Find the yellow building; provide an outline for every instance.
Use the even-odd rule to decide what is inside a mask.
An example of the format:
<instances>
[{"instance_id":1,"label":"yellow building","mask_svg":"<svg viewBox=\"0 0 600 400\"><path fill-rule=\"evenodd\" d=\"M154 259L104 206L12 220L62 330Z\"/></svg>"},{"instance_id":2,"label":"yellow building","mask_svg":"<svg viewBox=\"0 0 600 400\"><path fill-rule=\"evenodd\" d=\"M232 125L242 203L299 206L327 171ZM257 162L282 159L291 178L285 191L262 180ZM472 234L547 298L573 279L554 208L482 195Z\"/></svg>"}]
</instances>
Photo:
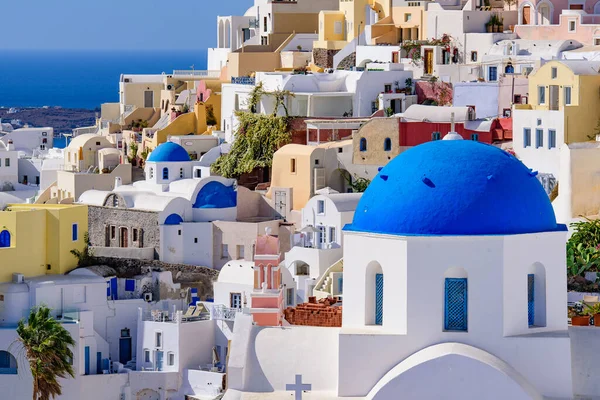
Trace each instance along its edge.
<instances>
[{"instance_id":1,"label":"yellow building","mask_svg":"<svg viewBox=\"0 0 600 400\"><path fill-rule=\"evenodd\" d=\"M10 281L13 273L20 273L28 277L46 274L64 274L77 266L77 258L70 253L72 249L83 250L85 246L84 235L88 230L88 211L86 205L30 204L14 204L8 206L6 211L0 211L0 257L2 267L0 271L0 282Z\"/></svg>"}]
</instances>

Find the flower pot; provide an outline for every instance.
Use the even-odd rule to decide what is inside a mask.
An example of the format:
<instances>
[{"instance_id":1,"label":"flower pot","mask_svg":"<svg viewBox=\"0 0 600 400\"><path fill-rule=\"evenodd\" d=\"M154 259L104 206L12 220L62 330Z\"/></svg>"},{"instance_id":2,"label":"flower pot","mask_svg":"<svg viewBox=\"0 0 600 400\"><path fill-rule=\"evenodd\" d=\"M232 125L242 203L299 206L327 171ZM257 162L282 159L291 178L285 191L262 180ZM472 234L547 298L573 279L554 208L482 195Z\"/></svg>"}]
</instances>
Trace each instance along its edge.
<instances>
[{"instance_id":1,"label":"flower pot","mask_svg":"<svg viewBox=\"0 0 600 400\"><path fill-rule=\"evenodd\" d=\"M492 33L492 26L490 25L486 25L486 29L487 33Z\"/></svg>"},{"instance_id":2,"label":"flower pot","mask_svg":"<svg viewBox=\"0 0 600 400\"><path fill-rule=\"evenodd\" d=\"M571 322L572 326L589 326L590 320L590 316L575 316L571 318Z\"/></svg>"},{"instance_id":3,"label":"flower pot","mask_svg":"<svg viewBox=\"0 0 600 400\"><path fill-rule=\"evenodd\" d=\"M498 25L497 28L499 33L503 33L504 32L504 28L502 24Z\"/></svg>"},{"instance_id":4,"label":"flower pot","mask_svg":"<svg viewBox=\"0 0 600 400\"><path fill-rule=\"evenodd\" d=\"M600 314L594 314L594 326L599 327L600 327Z\"/></svg>"},{"instance_id":5,"label":"flower pot","mask_svg":"<svg viewBox=\"0 0 600 400\"><path fill-rule=\"evenodd\" d=\"M493 25L492 27L492 31L493 33L497 33L498 31L498 27L497 25Z\"/></svg>"}]
</instances>

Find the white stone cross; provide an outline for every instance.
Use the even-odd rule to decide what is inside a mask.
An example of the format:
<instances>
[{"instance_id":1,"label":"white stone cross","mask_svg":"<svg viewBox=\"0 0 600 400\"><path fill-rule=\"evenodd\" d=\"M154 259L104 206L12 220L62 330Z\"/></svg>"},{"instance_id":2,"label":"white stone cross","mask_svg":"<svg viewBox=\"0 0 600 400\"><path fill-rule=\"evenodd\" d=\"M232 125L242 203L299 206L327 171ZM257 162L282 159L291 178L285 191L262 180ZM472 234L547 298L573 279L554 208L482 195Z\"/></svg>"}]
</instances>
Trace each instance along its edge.
<instances>
[{"instance_id":1,"label":"white stone cross","mask_svg":"<svg viewBox=\"0 0 600 400\"><path fill-rule=\"evenodd\" d=\"M295 375L295 384L286 384L286 390L289 391L294 391L295 393L295 400L302 400L302 395L303 391L310 391L313 385L309 384L303 384L302 381L302 375Z\"/></svg>"}]
</instances>

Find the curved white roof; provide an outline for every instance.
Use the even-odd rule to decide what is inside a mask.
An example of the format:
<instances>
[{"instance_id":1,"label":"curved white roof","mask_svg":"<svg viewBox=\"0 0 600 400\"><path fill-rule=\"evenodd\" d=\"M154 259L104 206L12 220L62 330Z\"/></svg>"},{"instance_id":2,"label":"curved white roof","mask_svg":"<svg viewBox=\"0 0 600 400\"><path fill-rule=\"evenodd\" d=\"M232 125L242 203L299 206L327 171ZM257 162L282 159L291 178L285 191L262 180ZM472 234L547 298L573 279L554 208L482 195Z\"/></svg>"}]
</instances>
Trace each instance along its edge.
<instances>
[{"instance_id":1,"label":"curved white roof","mask_svg":"<svg viewBox=\"0 0 600 400\"><path fill-rule=\"evenodd\" d=\"M510 44L517 44L519 50L517 56L532 56L547 59L559 58L561 52L576 49L582 47L582 44L574 40L538 40L517 39L513 40L502 40L493 44L488 52L488 55L504 56L505 45Z\"/></svg>"},{"instance_id":2,"label":"curved white roof","mask_svg":"<svg viewBox=\"0 0 600 400\"><path fill-rule=\"evenodd\" d=\"M120 155L120 151L118 149L114 148L105 148L98 151L98 154L107 155L113 154L116 155Z\"/></svg>"},{"instance_id":3,"label":"curved white roof","mask_svg":"<svg viewBox=\"0 0 600 400\"><path fill-rule=\"evenodd\" d=\"M217 282L224 283L246 284L247 285L254 286L254 269L253 271L254 262L242 260L235 260L229 262L223 266L218 276Z\"/></svg>"},{"instance_id":4,"label":"curved white roof","mask_svg":"<svg viewBox=\"0 0 600 400\"><path fill-rule=\"evenodd\" d=\"M362 195L362 193L341 193L337 194L329 194L324 196L330 199L334 204L339 212L346 212L355 210Z\"/></svg>"},{"instance_id":5,"label":"curved white roof","mask_svg":"<svg viewBox=\"0 0 600 400\"><path fill-rule=\"evenodd\" d=\"M413 104L409 107L406 110L403 114L397 114L408 122L443 122L447 123L451 122L451 114L454 113L454 120L457 122L463 122L468 120L469 107L447 107L429 106Z\"/></svg>"},{"instance_id":6,"label":"curved white roof","mask_svg":"<svg viewBox=\"0 0 600 400\"><path fill-rule=\"evenodd\" d=\"M74 137L67 147L67 149L77 149L84 146L90 140L95 139L96 141L100 141L107 145L111 145L105 137L99 135L93 134L82 134Z\"/></svg>"}]
</instances>

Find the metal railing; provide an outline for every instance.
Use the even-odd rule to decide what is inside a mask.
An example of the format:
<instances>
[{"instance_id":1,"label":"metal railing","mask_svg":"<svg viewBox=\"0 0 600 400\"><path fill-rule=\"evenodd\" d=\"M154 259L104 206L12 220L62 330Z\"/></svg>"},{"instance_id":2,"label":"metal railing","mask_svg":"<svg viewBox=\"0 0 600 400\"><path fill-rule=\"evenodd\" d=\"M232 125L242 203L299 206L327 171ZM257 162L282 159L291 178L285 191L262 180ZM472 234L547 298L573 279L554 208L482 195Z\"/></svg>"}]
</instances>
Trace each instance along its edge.
<instances>
[{"instance_id":1,"label":"metal railing","mask_svg":"<svg viewBox=\"0 0 600 400\"><path fill-rule=\"evenodd\" d=\"M260 27L260 23L258 19L254 18L249 20L249 28L258 28Z\"/></svg>"},{"instance_id":2,"label":"metal railing","mask_svg":"<svg viewBox=\"0 0 600 400\"><path fill-rule=\"evenodd\" d=\"M222 305L215 305L211 311L211 319L220 320L234 321L237 314L243 311L241 308L234 308L226 307Z\"/></svg>"},{"instance_id":3,"label":"metal railing","mask_svg":"<svg viewBox=\"0 0 600 400\"><path fill-rule=\"evenodd\" d=\"M220 71L216 70L174 70L173 73L174 76L184 76L205 77L218 78L220 75Z\"/></svg>"}]
</instances>

